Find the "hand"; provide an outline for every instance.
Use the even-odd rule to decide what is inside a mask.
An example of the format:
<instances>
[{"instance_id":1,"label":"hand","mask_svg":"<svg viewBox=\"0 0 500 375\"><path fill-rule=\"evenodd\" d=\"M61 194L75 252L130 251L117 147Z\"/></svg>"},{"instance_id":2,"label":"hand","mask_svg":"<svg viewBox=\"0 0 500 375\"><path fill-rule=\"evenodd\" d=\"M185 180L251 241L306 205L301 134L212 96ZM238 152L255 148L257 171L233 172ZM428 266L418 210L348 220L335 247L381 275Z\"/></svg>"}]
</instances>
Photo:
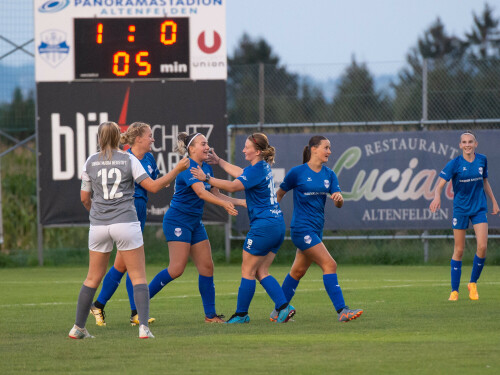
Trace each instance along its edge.
<instances>
[{"instance_id":1,"label":"hand","mask_svg":"<svg viewBox=\"0 0 500 375\"><path fill-rule=\"evenodd\" d=\"M336 192L331 195L331 199L332 199L336 207L340 208L343 206L344 200L344 199L341 193L340 192Z\"/></svg>"},{"instance_id":2,"label":"hand","mask_svg":"<svg viewBox=\"0 0 500 375\"><path fill-rule=\"evenodd\" d=\"M238 205L243 206L241 207L247 208L246 199L239 199L238 201Z\"/></svg>"},{"instance_id":3,"label":"hand","mask_svg":"<svg viewBox=\"0 0 500 375\"><path fill-rule=\"evenodd\" d=\"M238 214L238 212L234 207L233 203L226 201L225 202L223 206L224 208L227 212L229 214L232 216L237 216Z\"/></svg>"},{"instance_id":4,"label":"hand","mask_svg":"<svg viewBox=\"0 0 500 375\"><path fill-rule=\"evenodd\" d=\"M492 210L492 214L495 215L499 214L500 213L500 209L497 203L495 202L493 205Z\"/></svg>"},{"instance_id":5,"label":"hand","mask_svg":"<svg viewBox=\"0 0 500 375\"><path fill-rule=\"evenodd\" d=\"M210 148L207 160L205 162L211 165L218 165L220 161L220 159L216 154L213 148Z\"/></svg>"},{"instance_id":6,"label":"hand","mask_svg":"<svg viewBox=\"0 0 500 375\"><path fill-rule=\"evenodd\" d=\"M190 162L189 158L186 157L182 159L181 160L176 166L175 169L177 169L179 173L185 170L187 170L190 164Z\"/></svg>"},{"instance_id":7,"label":"hand","mask_svg":"<svg viewBox=\"0 0 500 375\"><path fill-rule=\"evenodd\" d=\"M433 211L433 213L440 209L440 198L435 198L430 204L429 208L432 213Z\"/></svg>"},{"instance_id":8,"label":"hand","mask_svg":"<svg viewBox=\"0 0 500 375\"><path fill-rule=\"evenodd\" d=\"M197 166L197 168L191 168L190 171L194 177L203 182L206 180L206 175L200 167L201 166Z\"/></svg>"}]
</instances>

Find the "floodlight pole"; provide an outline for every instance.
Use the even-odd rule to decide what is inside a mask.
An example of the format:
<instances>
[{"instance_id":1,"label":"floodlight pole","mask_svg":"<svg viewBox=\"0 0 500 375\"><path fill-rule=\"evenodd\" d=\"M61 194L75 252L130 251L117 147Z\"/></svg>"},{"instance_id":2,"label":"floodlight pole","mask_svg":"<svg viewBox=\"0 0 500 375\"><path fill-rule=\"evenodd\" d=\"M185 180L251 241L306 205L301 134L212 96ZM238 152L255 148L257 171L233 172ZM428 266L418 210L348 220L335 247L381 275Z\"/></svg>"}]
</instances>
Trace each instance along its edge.
<instances>
[{"instance_id":1,"label":"floodlight pole","mask_svg":"<svg viewBox=\"0 0 500 375\"><path fill-rule=\"evenodd\" d=\"M424 58L422 68L422 120L421 127L423 131L427 130L425 123L428 119L428 62L427 58ZM429 259L429 241L427 237L429 234L428 230L424 230L423 233L424 238L422 239L424 248L424 263L427 263Z\"/></svg>"}]
</instances>

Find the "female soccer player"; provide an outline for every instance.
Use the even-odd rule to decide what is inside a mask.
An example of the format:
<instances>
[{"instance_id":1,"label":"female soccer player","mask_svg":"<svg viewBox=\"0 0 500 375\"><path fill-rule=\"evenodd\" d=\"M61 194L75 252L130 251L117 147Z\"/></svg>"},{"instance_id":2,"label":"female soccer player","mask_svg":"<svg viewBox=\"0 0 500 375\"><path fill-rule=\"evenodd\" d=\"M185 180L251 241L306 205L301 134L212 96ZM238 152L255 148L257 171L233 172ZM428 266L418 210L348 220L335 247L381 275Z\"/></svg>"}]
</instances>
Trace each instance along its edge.
<instances>
[{"instance_id":1,"label":"female soccer player","mask_svg":"<svg viewBox=\"0 0 500 375\"><path fill-rule=\"evenodd\" d=\"M250 304L255 292L256 278L258 279L275 304L277 315L276 321L282 323L287 322L295 313L295 309L287 302L282 290L274 277L269 274L269 268L272 263L279 248L284 240L285 230L285 225L281 210L277 201L272 173L270 166L274 162L275 151L274 147L270 146L266 135L262 133L255 133L247 138L243 151L245 158L251 165L245 168L244 170L219 158L218 163L225 171L237 179L230 181L217 179L212 177L200 168L191 168L191 172L197 178L225 191L232 192L245 190L246 199L250 224L250 230L247 235L243 249L242 272L242 277L238 295L236 312L226 323L247 323L251 320L248 314Z\"/></svg>"},{"instance_id":2,"label":"female soccer player","mask_svg":"<svg viewBox=\"0 0 500 375\"><path fill-rule=\"evenodd\" d=\"M245 205L245 201L240 199L234 199L220 193L217 188L213 188L205 182L201 182L194 178L188 170L177 176L175 184L175 192L169 208L164 217L163 228L168 245L170 262L168 267L157 274L149 285L151 299L166 285L173 280L181 276L185 269L190 255L199 273L199 288L205 313L205 323L224 323L223 316L216 314L215 303L215 289L213 279L214 269L210 243L202 219L203 210L205 201L222 207L231 215L235 216L238 212L233 205ZM208 176L213 176L212 167L205 163L209 150L208 142L204 135L197 133L191 134L179 133L177 151L181 155L188 154L191 168L198 167Z\"/></svg>"},{"instance_id":3,"label":"female soccer player","mask_svg":"<svg viewBox=\"0 0 500 375\"><path fill-rule=\"evenodd\" d=\"M115 122L105 122L98 127L99 152L90 156L85 163L82 174L81 197L82 204L90 212L89 247L89 268L87 276L81 288L77 305L75 323L68 336L74 339L92 338L85 327L94 295L105 273L111 252L115 243L132 281L139 318L139 338L154 338L148 327L149 309L149 292L146 280L143 239L140 224L137 218L137 213L133 204L134 182L138 183L148 191L156 192L170 184L179 173L187 168L189 161L183 160L168 174L154 181L148 175L138 160L130 154L119 150L120 130Z\"/></svg>"},{"instance_id":4,"label":"female soccer player","mask_svg":"<svg viewBox=\"0 0 500 375\"><path fill-rule=\"evenodd\" d=\"M462 258L465 245L466 230L469 226L469 221L472 222L476 237L477 249L474 259L470 281L468 286L470 300L478 300L477 283L484 265L487 249L488 230L487 217L487 207L486 194L490 198L492 205L492 215L498 214L500 210L487 178L488 174L487 159L485 155L475 153L478 143L474 134L469 130L461 134L459 146L463 154L448 162L440 174L440 178L435 191L434 198L430 205L431 212L435 212L440 208L442 191L447 181L451 179L454 193L453 206L453 219L452 223L454 238L454 250L451 262L451 290L449 301L457 301L461 274Z\"/></svg>"},{"instance_id":5,"label":"female soccer player","mask_svg":"<svg viewBox=\"0 0 500 375\"><path fill-rule=\"evenodd\" d=\"M154 157L151 153L151 148L154 141L151 128L148 124L141 122L134 122L128 127L126 132L121 135L120 143L125 144L131 147L127 150L138 159L150 178L154 180L158 177L159 173ZM104 278L101 291L97 299L92 305L90 311L95 318L98 326L106 326L104 308L106 304L115 292L126 270L125 264L120 253L118 252L115 259L114 265L110 269ZM134 202L142 233L144 229L147 213L147 204L148 198L147 191L139 184L135 182ZM130 322L133 326L139 324L138 316L134 300L133 287L130 278L127 273L126 282L126 286L131 308L131 313ZM154 322L155 318L149 318L149 323Z\"/></svg>"},{"instance_id":6,"label":"female soccer player","mask_svg":"<svg viewBox=\"0 0 500 375\"><path fill-rule=\"evenodd\" d=\"M336 207L341 208L344 202L336 174L330 169L324 165L328 160L331 153L330 141L322 135L316 135L311 138L303 151L303 164L293 168L288 172L277 193L278 203L288 191L293 189L293 197L294 207L291 225L291 235L293 243L297 248L295 260L289 273L284 280L282 289L289 303L293 297L301 278L305 275L310 266L314 262L322 268L324 285L338 315L338 321L345 322L358 318L364 311L360 309L350 309L345 303L341 289L338 284L337 269L337 264L330 254L322 241L324 221L324 212L327 196L330 195ZM271 315L271 320L276 319L276 310Z\"/></svg>"}]
</instances>

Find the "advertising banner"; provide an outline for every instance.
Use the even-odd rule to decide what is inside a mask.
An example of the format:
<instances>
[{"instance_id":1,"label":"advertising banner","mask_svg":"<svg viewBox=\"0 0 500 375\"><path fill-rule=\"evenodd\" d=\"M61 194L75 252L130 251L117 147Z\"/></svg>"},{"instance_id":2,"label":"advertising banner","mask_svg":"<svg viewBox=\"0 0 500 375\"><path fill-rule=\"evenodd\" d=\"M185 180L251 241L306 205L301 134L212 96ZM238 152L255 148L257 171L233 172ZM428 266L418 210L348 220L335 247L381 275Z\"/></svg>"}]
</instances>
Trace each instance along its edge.
<instances>
[{"instance_id":1,"label":"advertising banner","mask_svg":"<svg viewBox=\"0 0 500 375\"><path fill-rule=\"evenodd\" d=\"M331 200L327 200L325 212L325 229L334 230L429 229L442 229L451 228L453 216L453 193L450 181L446 186L441 197L441 209L434 213L430 212L429 205L433 198L435 188L440 172L449 161L463 153L459 148L459 142L462 131L424 131L420 132L322 133L332 143L332 152L327 166L337 174L345 201L344 206L338 210ZM276 148L276 162L273 168L276 190L286 174L292 167L302 164L302 151L313 134L277 134L269 136L270 144ZM480 130L475 133L479 144L476 152L486 155L488 159L489 180L497 199L500 197L500 149L498 145L500 130ZM235 149L235 164L244 167L248 165L242 153L246 135L236 136ZM293 194L289 192L280 203L288 228L291 220L293 209ZM236 219L236 229L243 231L248 230L248 216L243 212ZM500 216L488 214L489 228L500 228ZM491 203L488 198L489 212L491 212Z\"/></svg>"},{"instance_id":2,"label":"advertising banner","mask_svg":"<svg viewBox=\"0 0 500 375\"><path fill-rule=\"evenodd\" d=\"M153 153L162 176L174 167L180 157L174 150L178 133L184 131L189 133L200 132L208 138L209 144L213 146L223 155L226 148L226 116L225 81L206 80L202 81L166 81L162 83L152 81L132 82L41 82L37 84L38 146L39 150L41 225L81 224L88 223L88 213L80 202L80 179L83 165L90 154L97 152L97 126L104 121L115 121L125 130L128 125L137 120L151 124L154 140ZM149 194L148 213L148 222L161 222L164 214L168 208L173 191L173 186L154 194ZM219 222L228 220L225 211L213 205L206 204L204 220ZM224 177L223 172L215 170L216 175Z\"/></svg>"}]
</instances>

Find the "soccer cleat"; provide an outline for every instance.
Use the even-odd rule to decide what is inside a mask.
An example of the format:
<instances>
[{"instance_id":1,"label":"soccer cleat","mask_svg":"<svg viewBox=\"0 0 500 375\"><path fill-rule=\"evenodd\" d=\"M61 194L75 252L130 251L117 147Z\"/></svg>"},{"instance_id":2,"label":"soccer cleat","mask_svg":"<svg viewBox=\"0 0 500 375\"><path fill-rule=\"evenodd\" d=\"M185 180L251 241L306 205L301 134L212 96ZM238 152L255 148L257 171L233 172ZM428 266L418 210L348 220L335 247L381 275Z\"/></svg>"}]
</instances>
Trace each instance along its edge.
<instances>
[{"instance_id":1,"label":"soccer cleat","mask_svg":"<svg viewBox=\"0 0 500 375\"><path fill-rule=\"evenodd\" d=\"M452 291L448 300L451 301L458 301L458 291Z\"/></svg>"},{"instance_id":2,"label":"soccer cleat","mask_svg":"<svg viewBox=\"0 0 500 375\"><path fill-rule=\"evenodd\" d=\"M479 298L477 290L477 284L472 282L468 284L469 296L470 300L478 300Z\"/></svg>"},{"instance_id":3,"label":"soccer cleat","mask_svg":"<svg viewBox=\"0 0 500 375\"><path fill-rule=\"evenodd\" d=\"M338 320L341 322L347 322L353 320L357 318L363 313L363 309L349 309L346 305L338 315Z\"/></svg>"},{"instance_id":4,"label":"soccer cleat","mask_svg":"<svg viewBox=\"0 0 500 375\"><path fill-rule=\"evenodd\" d=\"M294 307L292 305L288 304L287 306L278 312L278 315L276 321L278 323L285 323L287 322L295 315L296 311Z\"/></svg>"},{"instance_id":5,"label":"soccer cleat","mask_svg":"<svg viewBox=\"0 0 500 375\"><path fill-rule=\"evenodd\" d=\"M148 327L144 325L140 325L139 328L139 338L142 339L155 338L155 336L153 335Z\"/></svg>"},{"instance_id":6,"label":"soccer cleat","mask_svg":"<svg viewBox=\"0 0 500 375\"><path fill-rule=\"evenodd\" d=\"M225 316L223 315L216 315L212 318L205 317L205 323L225 323L226 321L224 319Z\"/></svg>"},{"instance_id":7,"label":"soccer cleat","mask_svg":"<svg viewBox=\"0 0 500 375\"><path fill-rule=\"evenodd\" d=\"M276 322L276 321L278 317L278 311L275 309L271 312L270 317L270 321L272 322Z\"/></svg>"},{"instance_id":8,"label":"soccer cleat","mask_svg":"<svg viewBox=\"0 0 500 375\"><path fill-rule=\"evenodd\" d=\"M81 328L75 325L72 328L69 333L69 337L73 339L80 339L95 338L95 337L89 334L86 328Z\"/></svg>"},{"instance_id":9,"label":"soccer cleat","mask_svg":"<svg viewBox=\"0 0 500 375\"><path fill-rule=\"evenodd\" d=\"M243 316L239 316L235 314L233 314L230 319L226 321L227 324L240 323L249 323L250 319L249 315L247 314Z\"/></svg>"},{"instance_id":10,"label":"soccer cleat","mask_svg":"<svg viewBox=\"0 0 500 375\"><path fill-rule=\"evenodd\" d=\"M131 326L136 326L140 324L138 316L138 314L137 314L130 316L130 322ZM151 316L148 320L148 324L154 323L155 322L155 318L151 318Z\"/></svg>"},{"instance_id":11,"label":"soccer cleat","mask_svg":"<svg viewBox=\"0 0 500 375\"><path fill-rule=\"evenodd\" d=\"M90 312L95 318L96 320L96 325L101 326L106 326L104 309L97 308L94 304L94 303L91 305Z\"/></svg>"}]
</instances>

